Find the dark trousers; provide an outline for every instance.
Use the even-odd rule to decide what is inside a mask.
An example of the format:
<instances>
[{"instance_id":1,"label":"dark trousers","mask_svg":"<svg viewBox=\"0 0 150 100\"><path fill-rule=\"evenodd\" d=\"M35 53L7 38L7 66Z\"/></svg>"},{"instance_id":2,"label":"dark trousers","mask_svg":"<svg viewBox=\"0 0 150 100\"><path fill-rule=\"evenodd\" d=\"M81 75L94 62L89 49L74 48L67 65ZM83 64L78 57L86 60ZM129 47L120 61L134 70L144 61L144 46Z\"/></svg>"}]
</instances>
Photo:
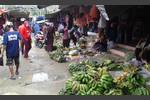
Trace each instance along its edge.
<instances>
[{"instance_id":1,"label":"dark trousers","mask_svg":"<svg viewBox=\"0 0 150 100\"><path fill-rule=\"evenodd\" d=\"M46 49L47 52L53 51L53 45L54 39L51 38L46 45L45 49Z\"/></svg>"},{"instance_id":2,"label":"dark trousers","mask_svg":"<svg viewBox=\"0 0 150 100\"><path fill-rule=\"evenodd\" d=\"M70 38L69 43L71 39L72 40L75 46L77 42L77 37L76 39L75 35L71 34L73 35L70 35Z\"/></svg>"},{"instance_id":3,"label":"dark trousers","mask_svg":"<svg viewBox=\"0 0 150 100\"><path fill-rule=\"evenodd\" d=\"M65 47L69 48L70 44L70 39L63 39L63 47Z\"/></svg>"},{"instance_id":4,"label":"dark trousers","mask_svg":"<svg viewBox=\"0 0 150 100\"><path fill-rule=\"evenodd\" d=\"M22 54L23 54L25 58L28 58L28 54L31 48L31 40L25 41L26 40L22 40L21 46L22 50Z\"/></svg>"}]
</instances>

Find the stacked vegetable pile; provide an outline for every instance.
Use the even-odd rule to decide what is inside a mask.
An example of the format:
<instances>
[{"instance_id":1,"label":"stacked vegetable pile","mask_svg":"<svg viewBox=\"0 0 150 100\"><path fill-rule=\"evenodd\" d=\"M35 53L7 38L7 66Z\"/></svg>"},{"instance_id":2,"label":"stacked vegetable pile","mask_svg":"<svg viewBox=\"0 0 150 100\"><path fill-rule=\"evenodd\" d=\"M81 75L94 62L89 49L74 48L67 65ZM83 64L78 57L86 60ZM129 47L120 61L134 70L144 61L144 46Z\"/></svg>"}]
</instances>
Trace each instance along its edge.
<instances>
[{"instance_id":1,"label":"stacked vegetable pile","mask_svg":"<svg viewBox=\"0 0 150 100\"><path fill-rule=\"evenodd\" d=\"M56 61L57 62L62 63L66 61L65 54L64 56L63 50L63 46L60 44L56 44L56 47L57 49L49 54L49 55L51 59Z\"/></svg>"},{"instance_id":2,"label":"stacked vegetable pile","mask_svg":"<svg viewBox=\"0 0 150 100\"><path fill-rule=\"evenodd\" d=\"M122 65L116 63L115 61L111 60L105 60L102 62L101 63L93 60L85 60L87 61L83 61L79 63L73 63L69 64L69 71L71 74L75 72L82 71L87 71L85 70L89 67L87 66L90 66L94 68L98 68L99 67L103 68L104 67L108 67L106 68L110 71L117 70L122 70L123 66L122 68Z\"/></svg>"},{"instance_id":3,"label":"stacked vegetable pile","mask_svg":"<svg viewBox=\"0 0 150 100\"><path fill-rule=\"evenodd\" d=\"M146 80L144 77L139 74L139 69L134 67L134 66L129 65L127 66L123 66L123 70L124 72L121 76L117 77L112 77L109 72L109 70L110 70L108 66L112 64L112 62L111 60L107 60L105 61L101 64L95 61L91 61L87 60L87 61L80 62L76 67L75 63L69 65L69 71L70 71L72 75L71 79L67 80L66 85L65 83L65 88L60 91L60 95L149 95L150 91L147 89ZM102 64L106 66L104 66L102 68ZM122 65L121 66L122 68Z\"/></svg>"}]
</instances>

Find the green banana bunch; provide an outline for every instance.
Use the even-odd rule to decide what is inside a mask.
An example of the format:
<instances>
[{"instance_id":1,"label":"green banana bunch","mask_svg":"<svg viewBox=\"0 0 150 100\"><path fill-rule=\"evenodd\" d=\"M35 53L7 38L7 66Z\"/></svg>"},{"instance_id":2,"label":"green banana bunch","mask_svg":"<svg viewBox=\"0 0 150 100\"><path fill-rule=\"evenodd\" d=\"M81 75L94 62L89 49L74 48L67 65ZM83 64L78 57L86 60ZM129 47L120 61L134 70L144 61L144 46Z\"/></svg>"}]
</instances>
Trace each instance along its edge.
<instances>
[{"instance_id":1,"label":"green banana bunch","mask_svg":"<svg viewBox=\"0 0 150 100\"><path fill-rule=\"evenodd\" d=\"M103 65L106 66L112 64L114 61L107 59L108 60L104 60Z\"/></svg>"},{"instance_id":2,"label":"green banana bunch","mask_svg":"<svg viewBox=\"0 0 150 100\"><path fill-rule=\"evenodd\" d=\"M146 85L146 79L142 76L139 74L129 74L129 76L127 76L127 81L128 81L135 86L141 86Z\"/></svg>"},{"instance_id":3,"label":"green banana bunch","mask_svg":"<svg viewBox=\"0 0 150 100\"><path fill-rule=\"evenodd\" d=\"M76 92L80 90L80 83L77 81L73 81L72 86L72 92Z\"/></svg>"},{"instance_id":4,"label":"green banana bunch","mask_svg":"<svg viewBox=\"0 0 150 100\"><path fill-rule=\"evenodd\" d=\"M98 68L98 73L99 77L100 77L105 74L109 74L108 73L107 67L102 67L104 68Z\"/></svg>"},{"instance_id":5,"label":"green banana bunch","mask_svg":"<svg viewBox=\"0 0 150 100\"><path fill-rule=\"evenodd\" d=\"M101 94L103 94L105 90L102 84L100 83L98 83L98 85L95 90L99 92Z\"/></svg>"},{"instance_id":6,"label":"green banana bunch","mask_svg":"<svg viewBox=\"0 0 150 100\"><path fill-rule=\"evenodd\" d=\"M111 64L107 66L109 71L111 71L116 70L114 71L118 70L122 70L123 68L123 67L114 63Z\"/></svg>"},{"instance_id":7,"label":"green banana bunch","mask_svg":"<svg viewBox=\"0 0 150 100\"><path fill-rule=\"evenodd\" d=\"M123 95L123 93L121 89L109 89L111 90L107 93L104 94L106 95Z\"/></svg>"},{"instance_id":8,"label":"green banana bunch","mask_svg":"<svg viewBox=\"0 0 150 100\"><path fill-rule=\"evenodd\" d=\"M90 94L95 96L96 95L100 95L100 93L99 92L94 90L95 91L90 92L92 93Z\"/></svg>"},{"instance_id":9,"label":"green banana bunch","mask_svg":"<svg viewBox=\"0 0 150 100\"><path fill-rule=\"evenodd\" d=\"M144 87L138 87L140 88L136 88L132 94L133 95L150 95L149 91L147 91L149 90Z\"/></svg>"},{"instance_id":10,"label":"green banana bunch","mask_svg":"<svg viewBox=\"0 0 150 100\"><path fill-rule=\"evenodd\" d=\"M73 84L73 80L72 79L68 79L70 80L67 80L65 85L67 90L71 90L73 86L72 82Z\"/></svg>"},{"instance_id":11,"label":"green banana bunch","mask_svg":"<svg viewBox=\"0 0 150 100\"><path fill-rule=\"evenodd\" d=\"M97 88L98 84L98 82L93 79L91 79L88 84L88 87L95 89Z\"/></svg>"},{"instance_id":12,"label":"green banana bunch","mask_svg":"<svg viewBox=\"0 0 150 100\"><path fill-rule=\"evenodd\" d=\"M112 76L108 74L104 74L104 76L103 74L100 80L100 81L105 89L108 89L113 86L113 80Z\"/></svg>"},{"instance_id":13,"label":"green banana bunch","mask_svg":"<svg viewBox=\"0 0 150 100\"><path fill-rule=\"evenodd\" d=\"M99 78L99 76L98 72L92 69L88 69L87 72L87 74L94 78Z\"/></svg>"},{"instance_id":14,"label":"green banana bunch","mask_svg":"<svg viewBox=\"0 0 150 100\"><path fill-rule=\"evenodd\" d=\"M95 87L90 88L87 92L87 95L101 95L101 93L99 91L95 90Z\"/></svg>"},{"instance_id":15,"label":"green banana bunch","mask_svg":"<svg viewBox=\"0 0 150 100\"><path fill-rule=\"evenodd\" d=\"M89 89L87 85L85 84L80 84L79 87L79 91L82 91L87 92Z\"/></svg>"}]
</instances>

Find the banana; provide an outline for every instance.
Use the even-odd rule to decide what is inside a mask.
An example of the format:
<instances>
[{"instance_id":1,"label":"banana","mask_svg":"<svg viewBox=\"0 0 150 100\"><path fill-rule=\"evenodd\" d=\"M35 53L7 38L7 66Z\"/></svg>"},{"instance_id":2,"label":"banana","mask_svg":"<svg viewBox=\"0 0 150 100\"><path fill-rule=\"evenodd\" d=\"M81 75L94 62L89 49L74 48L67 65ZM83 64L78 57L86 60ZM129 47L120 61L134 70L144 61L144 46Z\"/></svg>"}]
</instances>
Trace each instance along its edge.
<instances>
[{"instance_id":1,"label":"banana","mask_svg":"<svg viewBox=\"0 0 150 100\"><path fill-rule=\"evenodd\" d=\"M112 82L114 80L110 77L108 78L104 77L100 79L103 81L104 79L105 81Z\"/></svg>"},{"instance_id":2,"label":"banana","mask_svg":"<svg viewBox=\"0 0 150 100\"><path fill-rule=\"evenodd\" d=\"M106 90L108 88L106 84L103 84L103 86Z\"/></svg>"},{"instance_id":3,"label":"banana","mask_svg":"<svg viewBox=\"0 0 150 100\"><path fill-rule=\"evenodd\" d=\"M92 86L94 89L98 86L96 82L95 81L92 85Z\"/></svg>"},{"instance_id":4,"label":"banana","mask_svg":"<svg viewBox=\"0 0 150 100\"><path fill-rule=\"evenodd\" d=\"M78 83L76 81L73 81L72 85L74 86Z\"/></svg>"},{"instance_id":5,"label":"banana","mask_svg":"<svg viewBox=\"0 0 150 100\"><path fill-rule=\"evenodd\" d=\"M85 85L84 86L85 91L88 91L88 87L89 86Z\"/></svg>"},{"instance_id":6,"label":"banana","mask_svg":"<svg viewBox=\"0 0 150 100\"><path fill-rule=\"evenodd\" d=\"M81 84L81 88L84 92L85 90L86 92L84 84Z\"/></svg>"},{"instance_id":7,"label":"banana","mask_svg":"<svg viewBox=\"0 0 150 100\"><path fill-rule=\"evenodd\" d=\"M143 86L141 89L143 95L147 95L147 91Z\"/></svg>"},{"instance_id":8,"label":"banana","mask_svg":"<svg viewBox=\"0 0 150 100\"><path fill-rule=\"evenodd\" d=\"M72 90L74 93L77 89L77 85L74 85L72 89Z\"/></svg>"},{"instance_id":9,"label":"banana","mask_svg":"<svg viewBox=\"0 0 150 100\"><path fill-rule=\"evenodd\" d=\"M79 91L82 91L82 87L80 83L79 87Z\"/></svg>"},{"instance_id":10,"label":"banana","mask_svg":"<svg viewBox=\"0 0 150 100\"><path fill-rule=\"evenodd\" d=\"M136 89L140 92L138 92L139 94L137 95L142 95L143 93L141 92L143 92L141 88Z\"/></svg>"},{"instance_id":11,"label":"banana","mask_svg":"<svg viewBox=\"0 0 150 100\"><path fill-rule=\"evenodd\" d=\"M146 94L147 95L149 95L149 91L147 89Z\"/></svg>"}]
</instances>

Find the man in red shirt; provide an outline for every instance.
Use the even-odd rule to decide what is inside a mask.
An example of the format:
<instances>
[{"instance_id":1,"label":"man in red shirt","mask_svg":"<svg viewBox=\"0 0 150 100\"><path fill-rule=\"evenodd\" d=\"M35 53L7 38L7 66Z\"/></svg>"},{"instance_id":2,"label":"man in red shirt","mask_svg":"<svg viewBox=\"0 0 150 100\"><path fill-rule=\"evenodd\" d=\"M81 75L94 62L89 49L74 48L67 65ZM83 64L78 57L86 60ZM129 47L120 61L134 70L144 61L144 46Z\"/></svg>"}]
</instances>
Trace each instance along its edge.
<instances>
[{"instance_id":1,"label":"man in red shirt","mask_svg":"<svg viewBox=\"0 0 150 100\"><path fill-rule=\"evenodd\" d=\"M24 21L24 23L19 27L19 31L22 37L23 37L21 46L22 48L22 53L24 54L24 58L28 58L28 54L31 48L31 29L29 25L29 22L28 21ZM24 47L25 47L25 48L24 49Z\"/></svg>"}]
</instances>

